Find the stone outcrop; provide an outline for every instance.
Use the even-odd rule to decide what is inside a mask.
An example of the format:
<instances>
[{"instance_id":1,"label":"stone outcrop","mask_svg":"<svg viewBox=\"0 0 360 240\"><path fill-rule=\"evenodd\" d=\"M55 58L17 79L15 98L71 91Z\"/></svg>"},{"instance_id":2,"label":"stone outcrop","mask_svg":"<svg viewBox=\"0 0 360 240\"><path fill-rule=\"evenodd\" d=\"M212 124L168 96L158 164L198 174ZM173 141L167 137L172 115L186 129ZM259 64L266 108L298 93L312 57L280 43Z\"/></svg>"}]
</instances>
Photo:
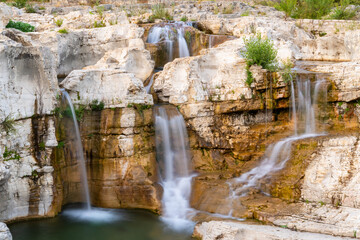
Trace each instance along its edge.
<instances>
[{"instance_id":1,"label":"stone outcrop","mask_svg":"<svg viewBox=\"0 0 360 240\"><path fill-rule=\"evenodd\" d=\"M9 229L8 228L5 223L0 222L0 239L5 240L12 240L12 236Z\"/></svg>"},{"instance_id":2,"label":"stone outcrop","mask_svg":"<svg viewBox=\"0 0 360 240\"><path fill-rule=\"evenodd\" d=\"M0 111L0 189L1 193L0 220L5 221L30 217L53 216L56 212L55 194L53 190L53 178L52 174L54 170L50 161L50 156L56 144L54 117L50 116L56 104L56 95L60 92L57 85L55 60L48 48L31 45L18 34L16 30L7 30L2 33L0 47L0 63L1 73L0 82L2 91L0 95L1 106Z\"/></svg>"},{"instance_id":3,"label":"stone outcrop","mask_svg":"<svg viewBox=\"0 0 360 240\"><path fill-rule=\"evenodd\" d=\"M200 238L204 240L213 240L217 239L232 240L248 239L261 240L307 240L320 239L324 240L349 239L351 238L344 238L331 236L327 235L303 232L298 232L287 229L270 226L258 225L253 225L237 223L233 222L212 221L210 222L205 222L197 225L194 232L193 236Z\"/></svg>"}]
</instances>

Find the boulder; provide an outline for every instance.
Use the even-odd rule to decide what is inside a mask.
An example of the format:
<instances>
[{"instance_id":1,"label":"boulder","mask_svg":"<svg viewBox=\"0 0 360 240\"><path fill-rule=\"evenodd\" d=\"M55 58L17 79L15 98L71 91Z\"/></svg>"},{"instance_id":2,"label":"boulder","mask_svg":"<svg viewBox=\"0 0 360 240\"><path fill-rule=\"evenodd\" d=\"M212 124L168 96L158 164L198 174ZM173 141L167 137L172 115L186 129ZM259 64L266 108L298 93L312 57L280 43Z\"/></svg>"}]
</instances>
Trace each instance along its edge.
<instances>
[{"instance_id":1,"label":"boulder","mask_svg":"<svg viewBox=\"0 0 360 240\"><path fill-rule=\"evenodd\" d=\"M5 240L12 240L12 236L9 229L6 225L5 223L0 222L0 239Z\"/></svg>"}]
</instances>

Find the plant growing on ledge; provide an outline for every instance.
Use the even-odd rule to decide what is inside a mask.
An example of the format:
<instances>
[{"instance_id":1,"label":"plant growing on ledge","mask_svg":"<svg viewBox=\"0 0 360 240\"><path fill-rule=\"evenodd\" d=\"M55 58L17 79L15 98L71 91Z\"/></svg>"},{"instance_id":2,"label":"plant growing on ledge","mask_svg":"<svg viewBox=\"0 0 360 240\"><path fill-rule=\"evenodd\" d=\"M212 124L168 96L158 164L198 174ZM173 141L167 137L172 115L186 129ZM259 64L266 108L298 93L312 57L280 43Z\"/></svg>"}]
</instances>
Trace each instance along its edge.
<instances>
[{"instance_id":1,"label":"plant growing on ledge","mask_svg":"<svg viewBox=\"0 0 360 240\"><path fill-rule=\"evenodd\" d=\"M94 28L97 28L106 27L106 25L102 20L100 21L95 21L94 24Z\"/></svg>"},{"instance_id":2,"label":"plant growing on ledge","mask_svg":"<svg viewBox=\"0 0 360 240\"><path fill-rule=\"evenodd\" d=\"M69 32L68 33L67 29L60 29L58 32L62 34L68 34Z\"/></svg>"},{"instance_id":3,"label":"plant growing on ledge","mask_svg":"<svg viewBox=\"0 0 360 240\"><path fill-rule=\"evenodd\" d=\"M4 161L15 160L20 160L21 158L19 153L18 153L14 150L9 150L5 145L5 150L3 154L3 157Z\"/></svg>"},{"instance_id":4,"label":"plant growing on ledge","mask_svg":"<svg viewBox=\"0 0 360 240\"><path fill-rule=\"evenodd\" d=\"M19 30L23 32L33 32L35 29L35 27L27 23L21 22L13 22L11 19L8 24L7 23L6 28L14 28Z\"/></svg>"},{"instance_id":5,"label":"plant growing on ledge","mask_svg":"<svg viewBox=\"0 0 360 240\"><path fill-rule=\"evenodd\" d=\"M256 35L258 36L252 36L248 39L244 38L245 50L241 52L243 56L246 60L246 69L247 77L246 84L250 87L253 81L252 72L251 74L250 68L252 65L256 65L260 66L264 69L271 71L275 71L277 68L277 61L276 59L277 55L277 51L274 46L272 42L268 39L262 39L261 34Z\"/></svg>"},{"instance_id":6,"label":"plant growing on ledge","mask_svg":"<svg viewBox=\"0 0 360 240\"><path fill-rule=\"evenodd\" d=\"M100 111L104 109L104 104L105 106L104 102L101 101L100 103L97 99L93 100L89 105L91 110L96 111Z\"/></svg>"},{"instance_id":7,"label":"plant growing on ledge","mask_svg":"<svg viewBox=\"0 0 360 240\"><path fill-rule=\"evenodd\" d=\"M8 135L11 133L15 133L16 131L15 124L16 124L14 119L10 116L12 115L8 115L8 117L7 115L3 121L2 121L0 125L1 126L1 130L2 128L6 133Z\"/></svg>"}]
</instances>

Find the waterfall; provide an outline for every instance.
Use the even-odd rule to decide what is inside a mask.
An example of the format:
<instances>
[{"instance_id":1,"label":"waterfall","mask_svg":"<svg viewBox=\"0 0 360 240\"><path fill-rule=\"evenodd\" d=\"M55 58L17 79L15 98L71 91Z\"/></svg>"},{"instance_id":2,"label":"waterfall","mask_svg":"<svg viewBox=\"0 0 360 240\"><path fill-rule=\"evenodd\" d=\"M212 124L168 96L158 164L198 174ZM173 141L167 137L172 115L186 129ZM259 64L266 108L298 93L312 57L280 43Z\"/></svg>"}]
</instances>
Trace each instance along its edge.
<instances>
[{"instance_id":1,"label":"waterfall","mask_svg":"<svg viewBox=\"0 0 360 240\"><path fill-rule=\"evenodd\" d=\"M185 27L190 27L183 22L176 22L174 23L169 23L158 25L153 26L150 30L147 40L148 43L157 44L163 43L165 44L168 56L168 63L174 59L174 47L176 42L178 45L178 57L186 57L190 56L190 52L185 38Z\"/></svg>"},{"instance_id":2,"label":"waterfall","mask_svg":"<svg viewBox=\"0 0 360 240\"><path fill-rule=\"evenodd\" d=\"M61 89L63 100L66 100L67 103L70 108L72 115L73 122L75 130L75 145L74 143L76 157L78 161L80 169L82 184L83 184L84 192L86 203L87 210L91 210L91 205L87 175L86 167L85 162L83 150L79 128L77 121L76 116L72 102L70 97L68 93L63 89Z\"/></svg>"},{"instance_id":3,"label":"waterfall","mask_svg":"<svg viewBox=\"0 0 360 240\"><path fill-rule=\"evenodd\" d=\"M228 182L230 189L229 198L230 204L238 196L244 196L251 187L259 187L259 180L266 178L272 173L280 170L285 167L286 162L290 159L291 153L291 147L293 142L302 139L319 136L323 134L317 132L316 125L315 111L314 109L319 99L318 100L319 93L324 85L325 81L316 81L314 89L312 92L312 82L308 79L302 79L298 78L296 81L297 91L295 91L294 82L291 82L291 103L290 107L293 113L294 132L292 136L283 139L276 143L269 146L265 151L265 153L259 165L247 172L242 174L241 176ZM229 213L231 215L232 211L231 209Z\"/></svg>"},{"instance_id":4,"label":"waterfall","mask_svg":"<svg viewBox=\"0 0 360 240\"><path fill-rule=\"evenodd\" d=\"M209 35L209 41L208 48L212 48L213 46L213 35Z\"/></svg>"},{"instance_id":5,"label":"waterfall","mask_svg":"<svg viewBox=\"0 0 360 240\"><path fill-rule=\"evenodd\" d=\"M180 231L193 228L193 222L188 219L192 216L193 210L190 208L189 201L191 193L191 182L193 176L190 171L190 165L189 146L185 123L182 116L174 106L157 106L155 110L156 142L157 158L160 167L159 171L161 180L160 181L164 191L162 200L163 208L163 214L162 218L172 229Z\"/></svg>"}]
</instances>

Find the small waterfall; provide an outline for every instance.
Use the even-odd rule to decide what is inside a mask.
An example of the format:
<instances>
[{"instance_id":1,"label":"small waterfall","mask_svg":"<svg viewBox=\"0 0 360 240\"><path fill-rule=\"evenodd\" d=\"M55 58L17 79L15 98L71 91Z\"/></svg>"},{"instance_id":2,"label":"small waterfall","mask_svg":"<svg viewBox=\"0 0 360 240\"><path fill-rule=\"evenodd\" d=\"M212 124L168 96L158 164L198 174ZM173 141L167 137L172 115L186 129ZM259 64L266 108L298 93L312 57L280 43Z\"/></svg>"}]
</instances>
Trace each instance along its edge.
<instances>
[{"instance_id":1,"label":"small waterfall","mask_svg":"<svg viewBox=\"0 0 360 240\"><path fill-rule=\"evenodd\" d=\"M259 180L263 179L269 176L269 174L280 170L285 167L286 162L290 159L291 153L291 147L293 142L298 140L318 136L322 133L318 133L316 128L315 107L319 99L318 100L319 93L323 88L325 81L316 81L315 86L312 92L312 82L308 79L302 79L298 78L296 81L297 89L296 93L293 81L291 83L291 105L290 107L293 113L294 133L292 136L283 139L276 143L271 145L267 148L263 157L259 165L251 170L234 179L228 182L230 190L229 197L230 205L237 196L244 196L251 187L260 187ZM230 210L229 215L232 215L232 210Z\"/></svg>"},{"instance_id":2,"label":"small waterfall","mask_svg":"<svg viewBox=\"0 0 360 240\"><path fill-rule=\"evenodd\" d=\"M188 139L185 123L182 116L174 106L157 106L155 110L156 142L157 158L160 168L161 184L164 190L162 202L163 206L163 216L162 218L172 229L180 231L193 228L193 222L187 219L192 217L193 209L189 206L189 201L191 193L191 183L193 175L190 172L190 161Z\"/></svg>"},{"instance_id":3,"label":"small waterfall","mask_svg":"<svg viewBox=\"0 0 360 240\"><path fill-rule=\"evenodd\" d=\"M189 26L183 22L176 22L174 23L169 23L158 25L153 26L150 31L147 40L148 43L157 44L163 43L165 44L168 56L168 62L172 61L175 57L174 51L174 47L178 44L178 52L175 56L182 57L186 57L190 56L190 52L185 38L185 28Z\"/></svg>"},{"instance_id":4,"label":"small waterfall","mask_svg":"<svg viewBox=\"0 0 360 240\"><path fill-rule=\"evenodd\" d=\"M209 35L209 41L208 48L212 48L213 46L213 35Z\"/></svg>"},{"instance_id":5,"label":"small waterfall","mask_svg":"<svg viewBox=\"0 0 360 240\"><path fill-rule=\"evenodd\" d=\"M85 162L83 150L79 128L77 121L76 116L72 102L70 97L68 93L63 89L61 89L63 100L66 100L67 103L70 108L72 115L75 131L75 149L76 157L78 161L80 169L81 174L81 178L84 190L84 192L86 203L87 210L91 210L91 205L87 175L86 167Z\"/></svg>"}]
</instances>

